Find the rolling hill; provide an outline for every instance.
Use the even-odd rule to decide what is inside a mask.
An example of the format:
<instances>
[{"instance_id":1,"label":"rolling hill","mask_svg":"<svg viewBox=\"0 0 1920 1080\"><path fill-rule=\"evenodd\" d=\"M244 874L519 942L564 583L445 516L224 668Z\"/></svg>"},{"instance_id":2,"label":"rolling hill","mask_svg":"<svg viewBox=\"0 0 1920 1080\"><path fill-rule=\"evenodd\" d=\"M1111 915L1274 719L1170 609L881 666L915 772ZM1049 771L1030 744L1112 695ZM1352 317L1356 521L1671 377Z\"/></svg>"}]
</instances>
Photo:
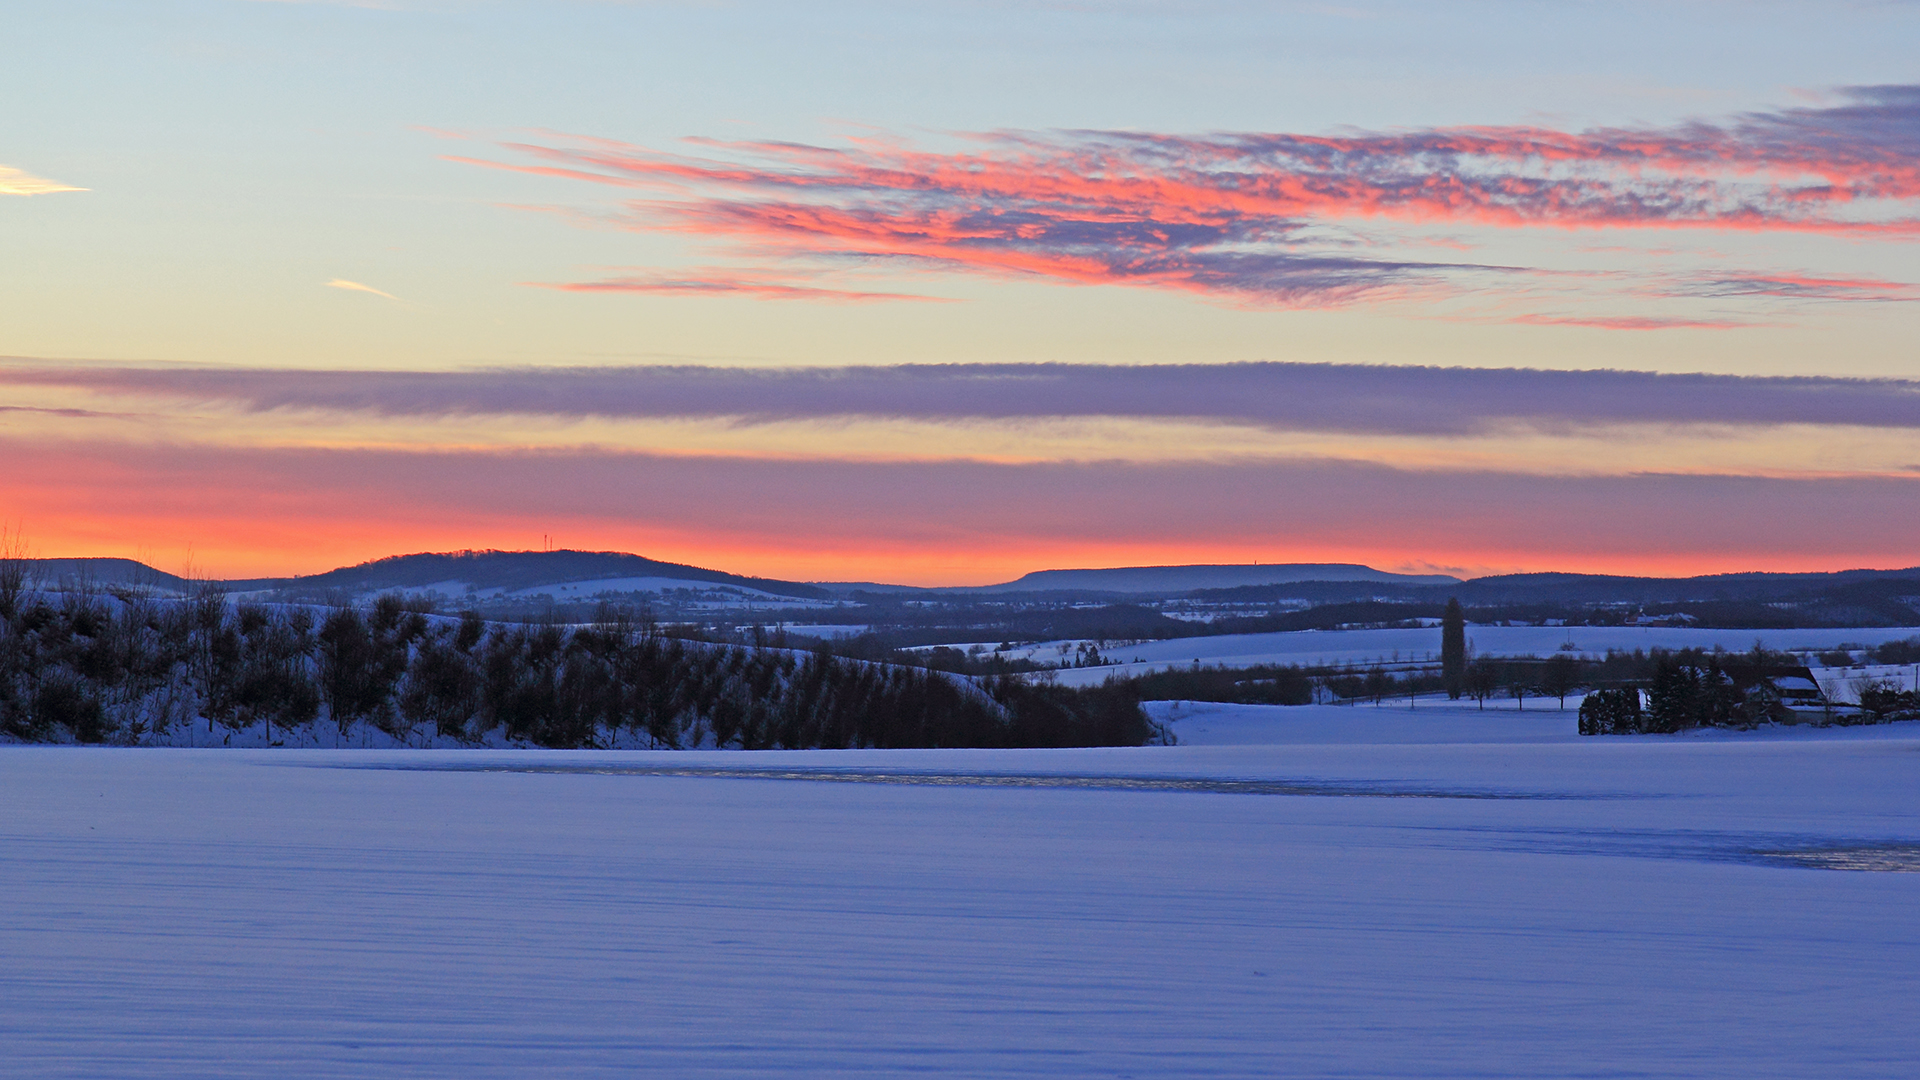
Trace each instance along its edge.
<instances>
[{"instance_id":1,"label":"rolling hill","mask_svg":"<svg viewBox=\"0 0 1920 1080\"><path fill-rule=\"evenodd\" d=\"M1403 585L1457 585L1460 579L1443 575L1407 575L1380 571L1359 564L1308 564L1253 564L1154 566L1101 569L1057 569L1032 572L1012 581L972 591L993 593L1074 591L1166 595L1203 590L1308 582L1360 582Z\"/></svg>"}]
</instances>

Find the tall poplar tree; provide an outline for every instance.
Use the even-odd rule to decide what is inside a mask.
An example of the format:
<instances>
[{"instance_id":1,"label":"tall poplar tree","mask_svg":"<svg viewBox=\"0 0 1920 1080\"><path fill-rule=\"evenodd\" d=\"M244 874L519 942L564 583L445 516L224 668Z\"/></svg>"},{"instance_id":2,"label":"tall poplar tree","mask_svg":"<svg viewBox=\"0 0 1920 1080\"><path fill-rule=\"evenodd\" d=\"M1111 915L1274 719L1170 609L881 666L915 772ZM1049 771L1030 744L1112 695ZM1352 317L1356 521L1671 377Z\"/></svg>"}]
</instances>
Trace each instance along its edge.
<instances>
[{"instance_id":1,"label":"tall poplar tree","mask_svg":"<svg viewBox=\"0 0 1920 1080\"><path fill-rule=\"evenodd\" d=\"M1464 613L1457 598L1450 598L1446 606L1442 623L1442 673L1446 691L1451 700L1461 699L1466 688L1466 670L1467 664Z\"/></svg>"}]
</instances>

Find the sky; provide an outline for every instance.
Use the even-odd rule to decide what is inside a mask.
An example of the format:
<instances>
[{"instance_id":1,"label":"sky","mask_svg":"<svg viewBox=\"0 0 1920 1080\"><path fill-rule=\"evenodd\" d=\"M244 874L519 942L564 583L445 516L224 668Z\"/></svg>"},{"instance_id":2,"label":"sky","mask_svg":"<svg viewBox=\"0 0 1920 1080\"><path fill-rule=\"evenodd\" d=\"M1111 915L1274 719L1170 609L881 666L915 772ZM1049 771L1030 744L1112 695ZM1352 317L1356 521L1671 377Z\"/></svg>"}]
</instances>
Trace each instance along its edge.
<instances>
[{"instance_id":1,"label":"sky","mask_svg":"<svg viewBox=\"0 0 1920 1080\"><path fill-rule=\"evenodd\" d=\"M13 1L0 40L0 526L43 556L122 556L211 577L308 573L402 552L492 548L613 550L780 578L979 585L1050 567L1325 561L1467 576L1535 570L1675 574L1920 565L1920 3L1076 3L152 2Z\"/></svg>"}]
</instances>

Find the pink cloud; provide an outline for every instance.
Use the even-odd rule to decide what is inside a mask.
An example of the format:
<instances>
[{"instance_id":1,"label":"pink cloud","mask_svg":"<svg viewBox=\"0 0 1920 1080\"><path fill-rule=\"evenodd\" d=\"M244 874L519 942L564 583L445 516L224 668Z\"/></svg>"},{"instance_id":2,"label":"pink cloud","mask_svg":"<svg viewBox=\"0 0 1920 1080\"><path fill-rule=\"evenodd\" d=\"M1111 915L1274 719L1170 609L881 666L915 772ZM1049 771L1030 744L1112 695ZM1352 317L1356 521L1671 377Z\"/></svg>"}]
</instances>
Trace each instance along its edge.
<instances>
[{"instance_id":1,"label":"pink cloud","mask_svg":"<svg viewBox=\"0 0 1920 1080\"><path fill-rule=\"evenodd\" d=\"M876 137L828 148L787 142L691 140L688 152L670 152L602 139L559 137L503 144L519 161L454 160L646 191L627 205L634 227L675 230L789 258L892 259L929 270L1187 290L1238 302L1289 305L1350 303L1422 290L1459 290L1465 277L1515 274L1520 268L1469 263L1368 259L1330 251L1313 227L1354 219L1556 229L1678 228L1908 238L1920 235L1920 86L1850 90L1843 105L1755 114L1664 129L1458 128L1332 136L1244 133L1189 136L1111 131L1007 132L969 136L960 150L939 153Z\"/></svg>"}]
</instances>

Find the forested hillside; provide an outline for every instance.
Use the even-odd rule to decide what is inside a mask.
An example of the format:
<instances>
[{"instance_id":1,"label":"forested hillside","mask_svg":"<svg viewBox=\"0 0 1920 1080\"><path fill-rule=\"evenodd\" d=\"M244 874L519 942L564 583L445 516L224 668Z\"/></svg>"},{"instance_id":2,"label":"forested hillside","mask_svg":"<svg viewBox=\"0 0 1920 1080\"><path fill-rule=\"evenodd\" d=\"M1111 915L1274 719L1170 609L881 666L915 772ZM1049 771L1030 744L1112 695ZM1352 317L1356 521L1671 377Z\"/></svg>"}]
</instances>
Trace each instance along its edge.
<instances>
[{"instance_id":1,"label":"forested hillside","mask_svg":"<svg viewBox=\"0 0 1920 1080\"><path fill-rule=\"evenodd\" d=\"M1154 731L1130 695L1107 690L1077 690L1005 677L979 679L905 666L842 658L820 648L810 653L683 639L616 609L589 625L487 623L473 613L447 618L393 595L364 608L235 604L214 588L177 601L134 592L38 594L0 566L0 735L23 741L188 745L250 742L351 745L378 732L385 742L407 744L773 748L1066 746L1144 743Z\"/></svg>"},{"instance_id":2,"label":"forested hillside","mask_svg":"<svg viewBox=\"0 0 1920 1080\"><path fill-rule=\"evenodd\" d=\"M822 599L829 595L825 590L805 584L734 574L618 552L559 551L543 552L488 551L411 554L386 558L305 577L246 583L251 587L271 586L290 598L325 597L338 592L407 591L456 580L485 589L516 590L563 582L616 578L651 577L756 589L779 596Z\"/></svg>"}]
</instances>

